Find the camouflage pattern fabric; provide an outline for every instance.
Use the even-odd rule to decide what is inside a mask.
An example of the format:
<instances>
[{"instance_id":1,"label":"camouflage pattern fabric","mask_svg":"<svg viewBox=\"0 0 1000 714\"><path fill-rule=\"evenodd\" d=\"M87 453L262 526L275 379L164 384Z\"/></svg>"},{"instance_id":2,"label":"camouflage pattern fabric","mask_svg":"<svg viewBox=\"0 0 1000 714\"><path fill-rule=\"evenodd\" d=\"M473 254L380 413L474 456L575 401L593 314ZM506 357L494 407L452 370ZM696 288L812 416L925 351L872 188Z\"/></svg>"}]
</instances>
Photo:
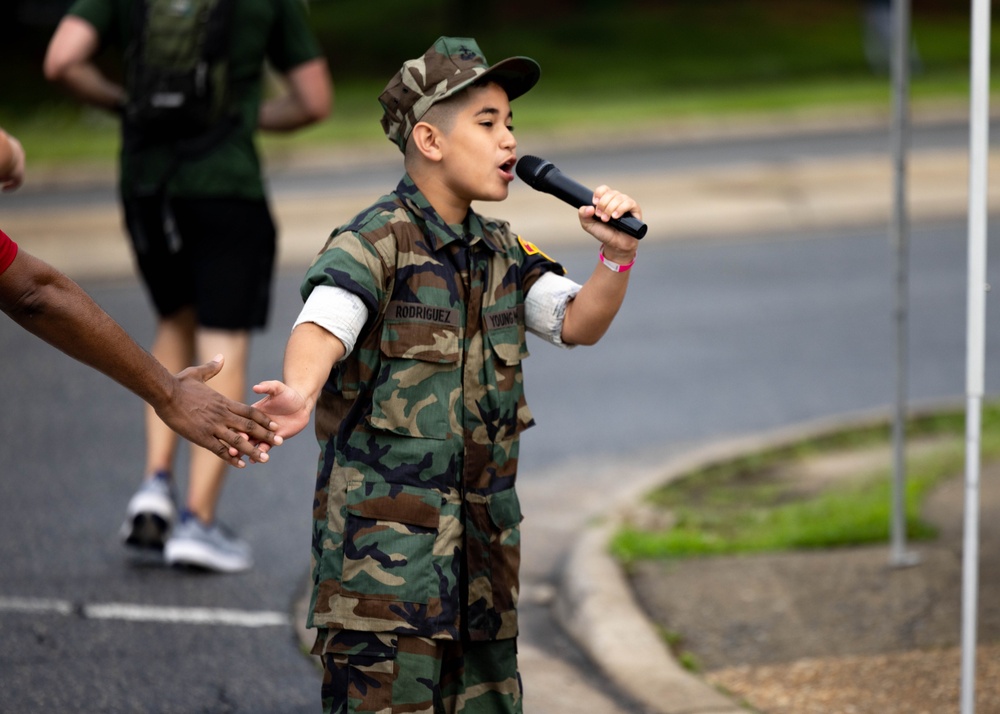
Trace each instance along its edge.
<instances>
[{"instance_id":1,"label":"camouflage pattern fabric","mask_svg":"<svg viewBox=\"0 0 1000 714\"><path fill-rule=\"evenodd\" d=\"M524 57L508 58L490 67L474 38L441 37L419 58L405 62L401 69L390 81L378 99L384 111L381 123L388 139L397 145L401 151L405 151L406 142L413 128L430 107L473 83L486 78L501 85L511 101L525 93L539 80L540 68L534 60Z\"/></svg>"},{"instance_id":2,"label":"camouflage pattern fabric","mask_svg":"<svg viewBox=\"0 0 1000 714\"><path fill-rule=\"evenodd\" d=\"M321 694L324 714L519 714L522 710L522 685L517 669L515 640L469 644L393 634L340 631L322 631L312 652L322 657L324 672Z\"/></svg>"},{"instance_id":3,"label":"camouflage pattern fabric","mask_svg":"<svg viewBox=\"0 0 1000 714\"><path fill-rule=\"evenodd\" d=\"M521 362L526 356L523 297L541 274L563 268L539 252L528 256L507 224L485 219L470 211L463 236L444 223L406 176L397 188L333 234L309 270L302 288L304 298L318 284L337 285L359 296L371 314L352 354L335 367L317 405L315 423L321 451L317 481L312 548L314 588L309 626L480 641L516 637L521 509L514 489L520 432L534 423L524 398Z\"/></svg>"}]
</instances>

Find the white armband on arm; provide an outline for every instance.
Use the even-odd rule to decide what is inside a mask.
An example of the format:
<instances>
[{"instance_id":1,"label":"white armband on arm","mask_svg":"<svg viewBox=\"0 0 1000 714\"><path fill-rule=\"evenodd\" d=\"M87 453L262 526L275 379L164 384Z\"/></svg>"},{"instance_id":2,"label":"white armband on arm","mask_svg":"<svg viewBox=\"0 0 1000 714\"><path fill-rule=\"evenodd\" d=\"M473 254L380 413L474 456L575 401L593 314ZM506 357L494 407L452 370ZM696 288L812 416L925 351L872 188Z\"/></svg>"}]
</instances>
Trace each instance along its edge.
<instances>
[{"instance_id":1,"label":"white armband on arm","mask_svg":"<svg viewBox=\"0 0 1000 714\"><path fill-rule=\"evenodd\" d=\"M567 348L574 346L562 343L561 334L567 305L576 295L582 286L563 276L550 272L542 275L530 289L525 299L525 321L528 330L555 345Z\"/></svg>"},{"instance_id":2,"label":"white armband on arm","mask_svg":"<svg viewBox=\"0 0 1000 714\"><path fill-rule=\"evenodd\" d=\"M314 323L331 333L345 345L345 356L351 353L368 317L368 311L361 299L346 290L335 286L319 285L314 288L308 297L292 329L303 323Z\"/></svg>"}]
</instances>

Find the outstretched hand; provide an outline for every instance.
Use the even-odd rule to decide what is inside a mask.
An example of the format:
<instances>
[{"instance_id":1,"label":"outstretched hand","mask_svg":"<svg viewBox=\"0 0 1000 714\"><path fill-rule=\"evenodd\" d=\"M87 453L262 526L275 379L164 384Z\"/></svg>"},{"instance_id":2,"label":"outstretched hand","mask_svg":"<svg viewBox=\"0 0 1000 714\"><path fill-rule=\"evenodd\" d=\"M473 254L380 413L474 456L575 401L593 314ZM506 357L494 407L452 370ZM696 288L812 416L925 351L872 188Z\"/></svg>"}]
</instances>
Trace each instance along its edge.
<instances>
[{"instance_id":1,"label":"outstretched hand","mask_svg":"<svg viewBox=\"0 0 1000 714\"><path fill-rule=\"evenodd\" d=\"M253 392L266 395L252 406L275 420L277 425L276 432L280 437L289 438L297 434L308 425L311 418L312 407L309 403L300 393L278 380L270 380L259 383L253 387ZM262 443L261 448L265 451L270 448Z\"/></svg>"},{"instance_id":2,"label":"outstretched hand","mask_svg":"<svg viewBox=\"0 0 1000 714\"><path fill-rule=\"evenodd\" d=\"M271 446L281 444L283 439L276 431L278 425L266 414L250 406L231 400L208 387L205 383L221 371L224 360L220 354L216 359L202 365L190 367L177 374L175 391L168 403L155 411L161 420L178 433L194 443L211 451L232 465L241 468L245 466L244 456L255 462L264 462L268 460L267 452Z\"/></svg>"}]
</instances>

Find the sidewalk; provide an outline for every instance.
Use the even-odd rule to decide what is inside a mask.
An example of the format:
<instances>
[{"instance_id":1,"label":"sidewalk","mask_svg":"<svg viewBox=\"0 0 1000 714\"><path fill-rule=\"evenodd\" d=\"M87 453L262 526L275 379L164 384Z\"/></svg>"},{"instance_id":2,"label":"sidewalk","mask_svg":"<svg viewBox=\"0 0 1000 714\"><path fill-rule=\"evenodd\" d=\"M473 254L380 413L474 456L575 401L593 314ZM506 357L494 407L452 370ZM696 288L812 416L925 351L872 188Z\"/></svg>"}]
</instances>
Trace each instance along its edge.
<instances>
[{"instance_id":1,"label":"sidewalk","mask_svg":"<svg viewBox=\"0 0 1000 714\"><path fill-rule=\"evenodd\" d=\"M641 493L710 464L875 421L886 422L888 414L862 414L835 418L712 446L665 464L654 481L626 496L602 525L583 534L566 567L556 606L562 624L619 687L634 694L650 713L669 714L745 712L744 703L768 714L906 714L954 711L959 700L962 540L965 482L958 476L932 493L924 516L941 531L938 540L909 545L921 560L914 568L890 568L888 545L766 555L704 558L672 563L640 562L627 577L606 551L609 539L616 526L634 517ZM980 487L981 533L976 711L1000 712L1000 548L1000 465L985 468ZM682 638L682 648L695 653L702 671L696 675L680 667L661 637L666 630ZM853 463L846 459L831 466L848 476ZM889 465L891 454L876 454Z\"/></svg>"}]
</instances>

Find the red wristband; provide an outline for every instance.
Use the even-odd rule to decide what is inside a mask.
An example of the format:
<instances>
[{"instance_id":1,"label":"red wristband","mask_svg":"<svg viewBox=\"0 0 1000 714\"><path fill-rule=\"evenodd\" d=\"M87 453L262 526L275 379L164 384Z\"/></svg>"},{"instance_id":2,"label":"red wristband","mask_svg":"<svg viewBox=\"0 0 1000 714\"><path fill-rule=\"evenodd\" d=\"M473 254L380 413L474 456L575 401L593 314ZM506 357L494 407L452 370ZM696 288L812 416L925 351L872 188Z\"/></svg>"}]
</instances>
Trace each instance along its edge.
<instances>
[{"instance_id":1,"label":"red wristband","mask_svg":"<svg viewBox=\"0 0 1000 714\"><path fill-rule=\"evenodd\" d=\"M635 256L629 263L621 265L606 258L604 255L602 246L599 252L599 260L603 265L614 272L619 273L626 272L632 268L635 262Z\"/></svg>"}]
</instances>

